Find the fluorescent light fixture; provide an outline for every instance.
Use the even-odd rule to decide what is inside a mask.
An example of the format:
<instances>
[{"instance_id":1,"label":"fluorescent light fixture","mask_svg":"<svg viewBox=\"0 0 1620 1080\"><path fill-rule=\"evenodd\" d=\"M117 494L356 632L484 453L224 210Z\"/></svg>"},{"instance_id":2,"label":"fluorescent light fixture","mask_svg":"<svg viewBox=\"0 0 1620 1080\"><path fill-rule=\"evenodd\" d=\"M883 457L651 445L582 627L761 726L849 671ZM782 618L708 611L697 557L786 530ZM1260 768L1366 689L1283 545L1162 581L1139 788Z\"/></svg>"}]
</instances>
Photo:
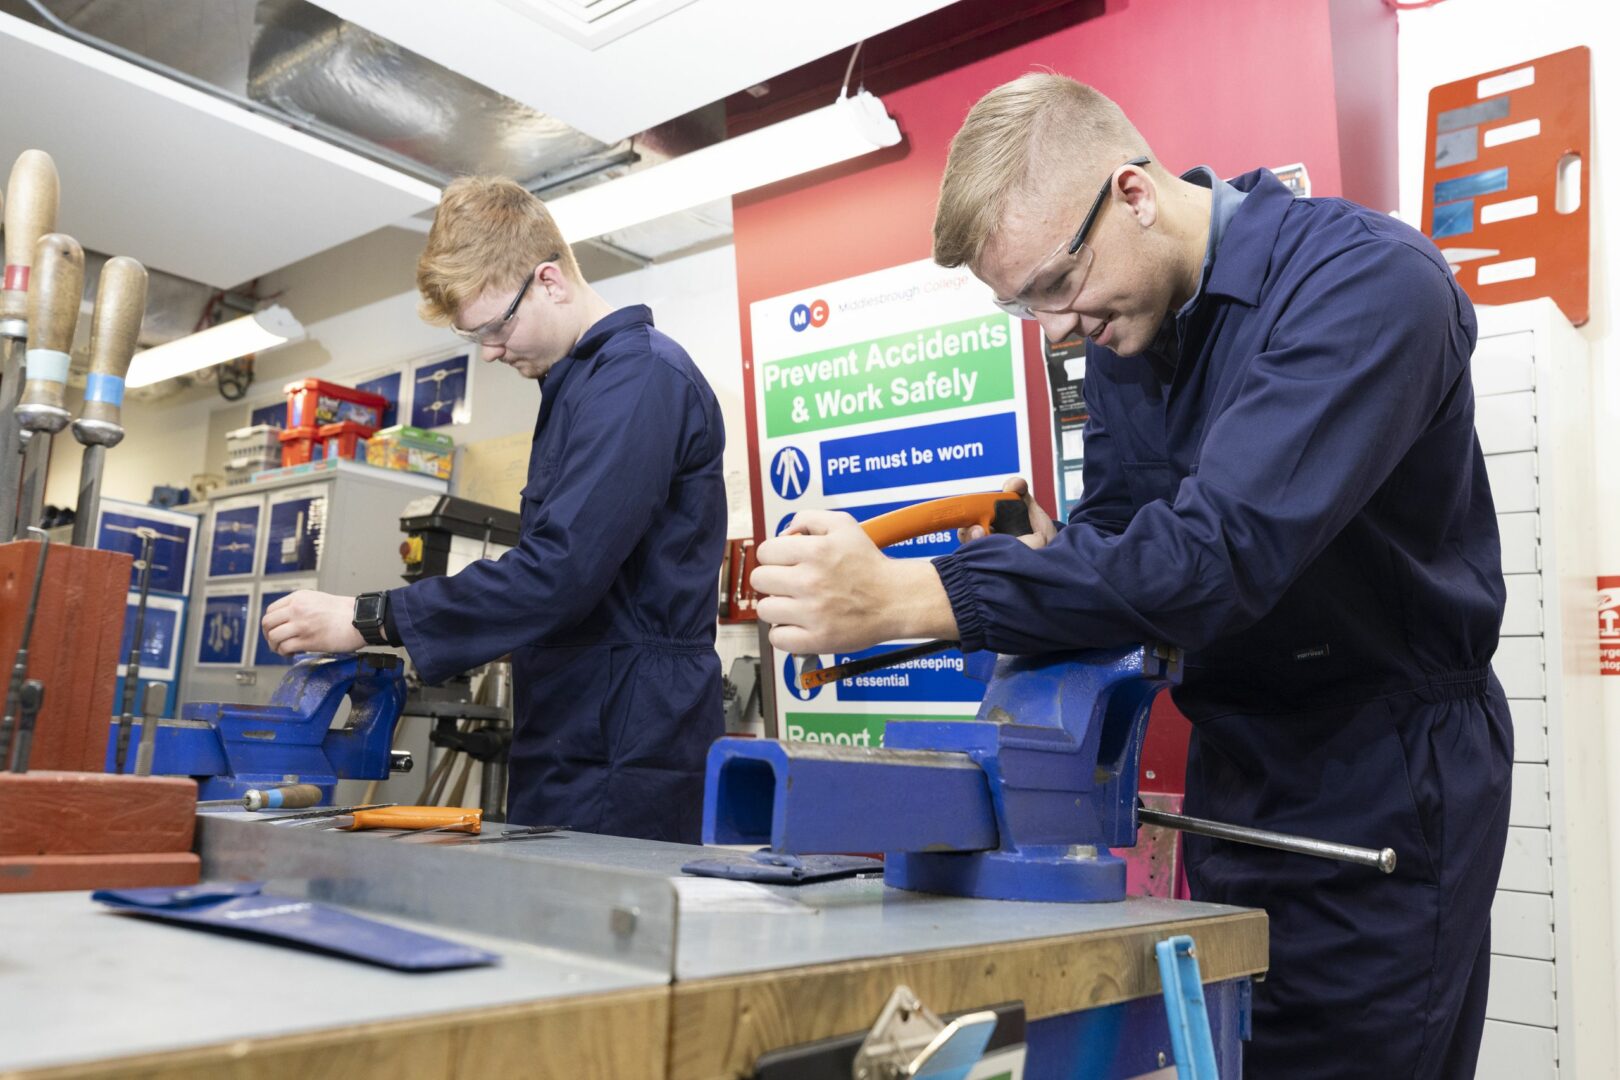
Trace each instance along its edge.
<instances>
[{"instance_id":1,"label":"fluorescent light fixture","mask_svg":"<svg viewBox=\"0 0 1620 1080\"><path fill-rule=\"evenodd\" d=\"M800 116L687 153L662 164L546 202L567 241L575 243L831 165L900 143L901 132L878 98L864 91Z\"/></svg>"},{"instance_id":2,"label":"fluorescent light fixture","mask_svg":"<svg viewBox=\"0 0 1620 1080\"><path fill-rule=\"evenodd\" d=\"M243 356L268 350L305 336L304 327L281 305L274 305L257 312L137 353L131 364L126 381L128 387L135 388L153 384Z\"/></svg>"}]
</instances>

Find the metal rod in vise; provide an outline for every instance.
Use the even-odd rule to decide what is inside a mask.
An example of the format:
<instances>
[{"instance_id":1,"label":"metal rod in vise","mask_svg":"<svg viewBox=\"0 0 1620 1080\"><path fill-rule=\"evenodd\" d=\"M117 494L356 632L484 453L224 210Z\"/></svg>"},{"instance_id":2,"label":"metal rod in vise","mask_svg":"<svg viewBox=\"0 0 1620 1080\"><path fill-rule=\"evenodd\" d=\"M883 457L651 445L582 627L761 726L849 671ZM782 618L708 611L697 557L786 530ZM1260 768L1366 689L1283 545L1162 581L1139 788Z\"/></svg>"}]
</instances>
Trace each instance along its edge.
<instances>
[{"instance_id":1,"label":"metal rod in vise","mask_svg":"<svg viewBox=\"0 0 1620 1080\"><path fill-rule=\"evenodd\" d=\"M954 639L938 639L901 648L878 655L827 667L801 670L798 679L800 689L809 690L832 682L844 680L957 647L961 644Z\"/></svg>"},{"instance_id":2,"label":"metal rod in vise","mask_svg":"<svg viewBox=\"0 0 1620 1080\"><path fill-rule=\"evenodd\" d=\"M1239 826L1171 813L1151 810L1139 806L1137 812L1138 822L1214 838L1365 866L1390 874L1396 869L1397 855L1392 848L1374 849Z\"/></svg>"},{"instance_id":3,"label":"metal rod in vise","mask_svg":"<svg viewBox=\"0 0 1620 1080\"><path fill-rule=\"evenodd\" d=\"M123 773L133 721L133 713L144 634L144 623L149 591L153 542L157 535L156 529L143 526L136 529L136 534L142 539L140 589L129 657L127 661L120 716L115 751L115 773Z\"/></svg>"},{"instance_id":4,"label":"metal rod in vise","mask_svg":"<svg viewBox=\"0 0 1620 1080\"><path fill-rule=\"evenodd\" d=\"M0 769L11 767L13 730L20 724L18 713L22 707L24 694L28 689L27 671L30 643L44 577L50 544L49 534L34 526L27 531L37 534L42 542L30 598L7 690L3 717L0 721ZM36 692L23 730L19 734L15 771L25 771L32 730L32 715L37 711L38 699L43 693L42 687Z\"/></svg>"}]
</instances>

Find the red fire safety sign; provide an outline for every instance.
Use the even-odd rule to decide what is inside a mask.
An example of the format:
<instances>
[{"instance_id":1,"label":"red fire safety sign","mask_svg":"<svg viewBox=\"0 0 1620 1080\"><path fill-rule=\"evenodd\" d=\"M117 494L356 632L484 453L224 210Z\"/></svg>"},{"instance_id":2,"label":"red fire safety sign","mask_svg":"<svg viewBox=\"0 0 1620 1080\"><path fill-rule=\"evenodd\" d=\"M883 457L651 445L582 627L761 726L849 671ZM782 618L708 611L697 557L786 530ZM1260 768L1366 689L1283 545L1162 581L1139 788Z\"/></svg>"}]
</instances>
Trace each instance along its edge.
<instances>
[{"instance_id":1,"label":"red fire safety sign","mask_svg":"<svg viewBox=\"0 0 1620 1080\"><path fill-rule=\"evenodd\" d=\"M1598 640L1600 659L1600 670L1602 675L1620 675L1620 576L1598 576L1597 583Z\"/></svg>"}]
</instances>

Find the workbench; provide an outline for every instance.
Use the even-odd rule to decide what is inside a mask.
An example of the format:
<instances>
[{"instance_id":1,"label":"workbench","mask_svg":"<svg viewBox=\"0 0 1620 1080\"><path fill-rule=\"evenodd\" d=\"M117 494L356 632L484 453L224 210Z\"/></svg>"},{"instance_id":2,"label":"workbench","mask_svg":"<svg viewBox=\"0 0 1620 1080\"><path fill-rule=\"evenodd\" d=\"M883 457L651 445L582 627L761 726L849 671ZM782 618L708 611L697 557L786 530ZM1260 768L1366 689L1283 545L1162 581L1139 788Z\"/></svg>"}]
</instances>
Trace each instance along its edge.
<instances>
[{"instance_id":1,"label":"workbench","mask_svg":"<svg viewBox=\"0 0 1620 1080\"><path fill-rule=\"evenodd\" d=\"M1028 1025L1026 1075L1139 1076L1164 1067L1169 1051L1153 945L1175 934L1194 938L1224 1075L1230 1075L1247 1017L1248 981L1267 966L1267 920L1262 911L1146 898L1099 904L1031 903L950 898L888 889L875 877L780 888L680 876L680 867L704 849L584 834L473 846L274 826L235 813L204 816L197 835L205 878L263 878L267 891L325 901L498 952L499 966L413 976L327 956L179 928L102 910L82 892L0 897L0 1076L218 1078L670 1077L749 1076L765 1053L867 1031L899 984L939 1015L1020 1002Z\"/></svg>"}]
</instances>

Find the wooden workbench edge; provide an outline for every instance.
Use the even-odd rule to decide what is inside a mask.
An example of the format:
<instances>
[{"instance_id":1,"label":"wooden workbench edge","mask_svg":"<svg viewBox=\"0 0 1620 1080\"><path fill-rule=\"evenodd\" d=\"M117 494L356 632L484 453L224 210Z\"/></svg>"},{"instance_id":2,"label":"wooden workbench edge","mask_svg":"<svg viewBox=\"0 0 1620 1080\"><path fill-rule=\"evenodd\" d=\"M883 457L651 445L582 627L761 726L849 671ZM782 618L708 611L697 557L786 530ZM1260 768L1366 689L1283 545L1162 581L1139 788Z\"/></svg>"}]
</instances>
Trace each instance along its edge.
<instances>
[{"instance_id":1,"label":"wooden workbench edge","mask_svg":"<svg viewBox=\"0 0 1620 1080\"><path fill-rule=\"evenodd\" d=\"M243 1080L298 1076L299 1080L461 1080L471 1077L548 1077L596 1080L643 1077L659 1080L664 1076L669 1008L668 985L643 989L513 1004L178 1050L98 1062L0 1074L0 1080ZM251 996L243 995L243 1008L252 1008Z\"/></svg>"},{"instance_id":2,"label":"wooden workbench edge","mask_svg":"<svg viewBox=\"0 0 1620 1080\"><path fill-rule=\"evenodd\" d=\"M1190 934L1195 941L1202 977L1206 983L1264 973L1269 959L1267 917L1259 910L1206 918L990 945L954 948L731 977L677 982L671 995L669 1080L747 1076L763 1052L868 1028L898 983L910 986L931 1010L944 1014L1010 1001L1023 1001L1030 1021L1161 993L1153 945L1173 935Z\"/></svg>"}]
</instances>

